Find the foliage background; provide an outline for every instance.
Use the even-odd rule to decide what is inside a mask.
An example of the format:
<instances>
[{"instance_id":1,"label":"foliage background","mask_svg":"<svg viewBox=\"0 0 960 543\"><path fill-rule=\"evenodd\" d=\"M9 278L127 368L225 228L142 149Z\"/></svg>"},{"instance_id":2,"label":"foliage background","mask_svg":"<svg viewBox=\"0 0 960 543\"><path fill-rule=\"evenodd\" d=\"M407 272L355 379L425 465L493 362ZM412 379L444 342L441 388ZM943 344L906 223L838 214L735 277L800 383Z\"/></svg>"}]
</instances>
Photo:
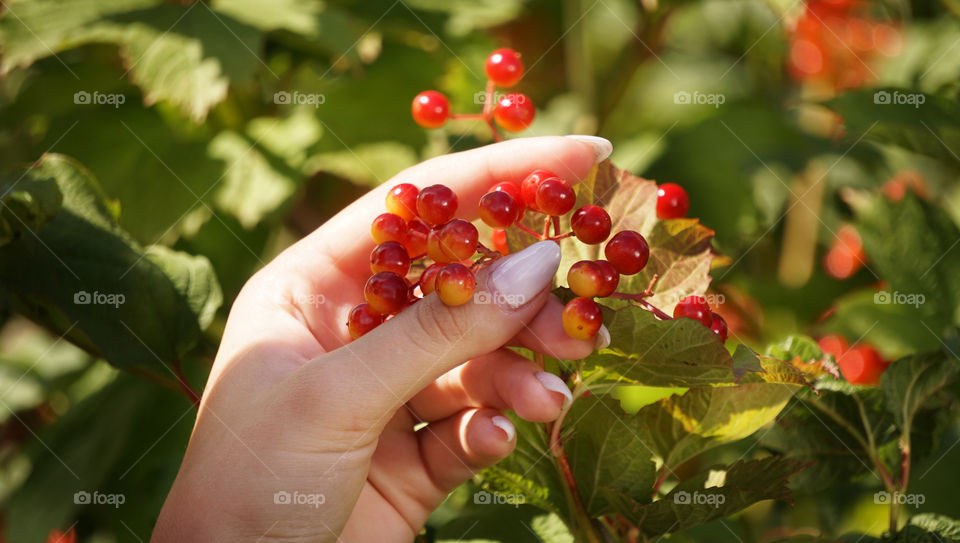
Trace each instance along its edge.
<instances>
[{"instance_id":1,"label":"foliage background","mask_svg":"<svg viewBox=\"0 0 960 543\"><path fill-rule=\"evenodd\" d=\"M97 215L118 222L118 235L134 256L121 262L131 275L101 269L100 283L127 295L126 324L108 332L123 340L110 354L90 331L43 311L45 301L23 296L57 284L76 286L54 259L27 261L13 250L2 253L0 349L0 502L8 541L41 541L51 529L75 526L85 541L145 541L176 470L192 425L194 409L169 378L174 364L200 389L230 306L245 279L277 253L368 189L421 159L488 143L482 123L456 122L446 129L426 133L409 119L409 102L418 91L434 87L448 94L456 111L478 111L474 93L483 89L482 63L490 50L506 44L522 52L529 72L518 86L538 104L537 122L522 135L597 133L614 142L613 163L640 176L682 184L691 196L691 213L717 232L715 247L731 260L714 271L714 290L726 295L739 341L767 343L795 332L815 334L831 330L874 343L886 357L957 346L955 297L927 314L872 303L873 286L890 275L915 273L895 266L911 259L911 245L940 234L942 258L931 264L936 280L916 284L933 301L944 291L957 292L957 226L929 225L920 214L902 215L892 232L883 217L861 227L871 261L855 277L840 282L824 273L820 261L840 224L851 219L849 188L878 194L881 184L906 168L921 172L932 201L948 222L960 222L957 82L960 78L958 7L951 0L871 3L876 18L902 21L903 51L872 66L869 87L912 89L932 97L923 108L882 107L869 100L873 89L841 95L836 105L848 123L842 139L823 133L822 108L811 104L829 97L790 78L785 67L788 27L802 5L788 0L714 0L640 3L626 0L494 1L131 0L17 0L0 6L0 168L4 173L4 237L32 239L27 217L44 215L39 178L24 215L15 205L24 166L48 152L71 156L96 178L109 205ZM767 541L784 534L882 533L886 509L874 503L869 480L837 478L829 488L797 494L795 506L765 501L734 517L673 537L693 541ZM532 519L527 508L474 506L469 487L455 494L431 521L431 532L450 539L538 540L506 522L478 524L467 518ZM927 496L921 512L958 515L953 484L960 478L960 434L954 417L925 463L915 466L914 490ZM196 286L196 295L153 313L164 292L153 290L144 262L161 266L173 284ZM690 460L689 472L763 448L761 433ZM72 494L83 490L123 493L128 501L118 509L77 506ZM723 94L725 102L719 106L675 104L680 91ZM193 323L139 340L138 332L165 316ZM323 95L323 104L277 104L273 96L280 91ZM820 188L800 207L790 197L812 171ZM77 92L123 95L121 105L76 103ZM83 239L73 239L92 262L113 239ZM891 265L872 270L875 255L899 255ZM789 232L790 213L806 227Z\"/></svg>"}]
</instances>

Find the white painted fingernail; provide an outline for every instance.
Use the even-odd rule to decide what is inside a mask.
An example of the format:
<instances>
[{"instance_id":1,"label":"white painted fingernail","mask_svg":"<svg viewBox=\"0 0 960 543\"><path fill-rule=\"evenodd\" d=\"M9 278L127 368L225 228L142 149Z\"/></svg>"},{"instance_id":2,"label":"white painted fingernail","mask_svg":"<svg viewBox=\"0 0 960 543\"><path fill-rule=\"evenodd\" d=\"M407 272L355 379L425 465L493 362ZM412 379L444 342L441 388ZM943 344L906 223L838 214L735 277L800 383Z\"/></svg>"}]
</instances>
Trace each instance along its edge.
<instances>
[{"instance_id":1,"label":"white painted fingernail","mask_svg":"<svg viewBox=\"0 0 960 543\"><path fill-rule=\"evenodd\" d=\"M567 135L566 137L580 141L589 145L593 148L595 157L595 163L601 162L611 155L613 148L612 143L608 140L602 137L585 135Z\"/></svg>"},{"instance_id":2,"label":"white painted fingernail","mask_svg":"<svg viewBox=\"0 0 960 543\"><path fill-rule=\"evenodd\" d=\"M560 393L564 396L563 407L566 408L573 400L570 390L560 377L550 372L541 371L535 374L535 376L547 390Z\"/></svg>"},{"instance_id":3,"label":"white painted fingernail","mask_svg":"<svg viewBox=\"0 0 960 543\"><path fill-rule=\"evenodd\" d=\"M559 266L561 255L559 244L553 241L541 241L530 246L517 253L501 258L494 267L489 280L492 301L510 309L517 309L531 300L545 288L549 286Z\"/></svg>"},{"instance_id":4,"label":"white painted fingernail","mask_svg":"<svg viewBox=\"0 0 960 543\"><path fill-rule=\"evenodd\" d=\"M513 441L516 435L516 431L514 425L507 417L498 415L491 418L492 424L502 430L506 437L507 442Z\"/></svg>"},{"instance_id":5,"label":"white painted fingernail","mask_svg":"<svg viewBox=\"0 0 960 543\"><path fill-rule=\"evenodd\" d=\"M595 337L595 349L599 350L605 348L609 346L611 342L611 337L609 331L605 325L601 325L600 329Z\"/></svg>"}]
</instances>

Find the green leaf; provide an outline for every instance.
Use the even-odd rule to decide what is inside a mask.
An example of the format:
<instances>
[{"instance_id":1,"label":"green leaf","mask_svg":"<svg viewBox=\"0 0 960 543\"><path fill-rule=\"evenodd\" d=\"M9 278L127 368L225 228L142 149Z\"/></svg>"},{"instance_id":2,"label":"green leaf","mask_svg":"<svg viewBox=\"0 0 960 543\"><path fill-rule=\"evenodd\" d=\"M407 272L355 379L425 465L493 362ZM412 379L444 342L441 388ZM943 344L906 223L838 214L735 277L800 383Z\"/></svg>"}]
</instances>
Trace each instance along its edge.
<instances>
[{"instance_id":1,"label":"green leaf","mask_svg":"<svg viewBox=\"0 0 960 543\"><path fill-rule=\"evenodd\" d=\"M16 66L26 66L40 58L89 43L111 43L118 46L128 70L126 75L143 90L147 105L162 101L171 102L195 121L203 120L210 109L225 98L230 82L248 79L262 62L258 57L263 31L233 19L227 14L215 12L206 2L193 2L188 5L172 5L155 0L125 0L106 4L88 0L24 0L17 3L17 17L4 17L0 24L0 36L8 48L0 68L5 72ZM84 89L91 93L97 89Z\"/></svg>"},{"instance_id":2,"label":"green leaf","mask_svg":"<svg viewBox=\"0 0 960 543\"><path fill-rule=\"evenodd\" d=\"M643 408L637 413L637 417L643 424L649 445L670 470L708 449L749 436L774 421L801 385L761 382L734 386L701 387L693 388L682 395L669 397Z\"/></svg>"},{"instance_id":3,"label":"green leaf","mask_svg":"<svg viewBox=\"0 0 960 543\"><path fill-rule=\"evenodd\" d=\"M895 361L882 375L881 386L887 401L887 405L898 426L908 430L917 412L926 407L933 396L960 377L960 360L946 354L936 353L915 355Z\"/></svg>"},{"instance_id":4,"label":"green leaf","mask_svg":"<svg viewBox=\"0 0 960 543\"><path fill-rule=\"evenodd\" d=\"M874 89L860 89L844 93L823 104L834 110L843 118L846 131L845 137L850 141L871 141L896 145L915 152L953 163L960 162L953 150L960 148L960 107L955 100L906 88L887 87Z\"/></svg>"},{"instance_id":5,"label":"green leaf","mask_svg":"<svg viewBox=\"0 0 960 543\"><path fill-rule=\"evenodd\" d=\"M891 202L881 196L860 196L851 198L857 220L857 229L861 236L872 268L890 284L886 292L878 293L876 303L906 303L917 320L936 316L940 322L960 323L960 278L955 271L960 268L960 251L956 251L954 246L960 237L960 231L943 210L919 199L910 192L899 202Z\"/></svg>"},{"instance_id":6,"label":"green leaf","mask_svg":"<svg viewBox=\"0 0 960 543\"><path fill-rule=\"evenodd\" d=\"M543 425L525 421L511 414L510 417L517 430L517 443L515 449L508 457L492 467L484 469L480 475L484 489L512 496L524 496L524 503L567 518L567 504L564 492L564 485L554 464L552 454L549 450L548 441Z\"/></svg>"},{"instance_id":7,"label":"green leaf","mask_svg":"<svg viewBox=\"0 0 960 543\"><path fill-rule=\"evenodd\" d=\"M935 350L940 346L939 338L930 329L936 330L941 327L937 322L943 324L949 322L948 318L918 318L918 310L914 305L889 303L881 304L876 303L876 292L870 289L855 291L837 301L834 312L826 322L824 328L826 332L836 333L849 338L858 338L875 346L885 354L896 356Z\"/></svg>"},{"instance_id":8,"label":"green leaf","mask_svg":"<svg viewBox=\"0 0 960 543\"><path fill-rule=\"evenodd\" d=\"M0 201L2 205L0 212L0 246L20 237L25 230L33 231L56 215L60 210L62 203L62 195L57 187L55 180L49 178L45 179L32 176L17 176L19 177L4 179L0 184Z\"/></svg>"},{"instance_id":9,"label":"green leaf","mask_svg":"<svg viewBox=\"0 0 960 543\"><path fill-rule=\"evenodd\" d=\"M733 360L715 333L692 319L676 319L661 321L647 310L633 306L627 306L615 312L614 318L606 324L610 332L612 341L609 347L584 359L585 367L595 366L605 368L610 377L637 384L666 387L685 387L734 382Z\"/></svg>"},{"instance_id":10,"label":"green leaf","mask_svg":"<svg viewBox=\"0 0 960 543\"><path fill-rule=\"evenodd\" d=\"M18 310L58 334L67 332L68 339L120 367L141 366L150 367L173 362L196 343L222 299L218 283L207 259L157 247L144 250L118 227L95 180L75 161L62 155L46 155L26 175L41 179L55 178L64 200L60 212L29 235L0 248L0 282L15 295Z\"/></svg>"},{"instance_id":11,"label":"green leaf","mask_svg":"<svg viewBox=\"0 0 960 543\"><path fill-rule=\"evenodd\" d=\"M909 541L924 541L924 539L920 539L916 530L911 532L911 528L916 528L926 533L927 540L938 543L941 542L955 542L960 541L960 521L941 515L929 513L917 515L911 518L908 527L903 531L904 535L910 535L902 540Z\"/></svg>"},{"instance_id":12,"label":"green leaf","mask_svg":"<svg viewBox=\"0 0 960 543\"><path fill-rule=\"evenodd\" d=\"M635 522L643 533L649 536L656 536L679 531L726 517L757 502L770 499L789 500L788 480L806 467L802 462L776 457L768 457L759 460L741 461L727 467L719 466L680 483L661 499L643 507L628 518Z\"/></svg>"},{"instance_id":13,"label":"green leaf","mask_svg":"<svg viewBox=\"0 0 960 543\"><path fill-rule=\"evenodd\" d=\"M652 454L645 442L643 419L623 413L618 402L610 398L599 396L589 396L575 401L566 419L565 433L570 433L563 443L586 510L593 517L630 510L640 504L649 502L656 476Z\"/></svg>"}]
</instances>

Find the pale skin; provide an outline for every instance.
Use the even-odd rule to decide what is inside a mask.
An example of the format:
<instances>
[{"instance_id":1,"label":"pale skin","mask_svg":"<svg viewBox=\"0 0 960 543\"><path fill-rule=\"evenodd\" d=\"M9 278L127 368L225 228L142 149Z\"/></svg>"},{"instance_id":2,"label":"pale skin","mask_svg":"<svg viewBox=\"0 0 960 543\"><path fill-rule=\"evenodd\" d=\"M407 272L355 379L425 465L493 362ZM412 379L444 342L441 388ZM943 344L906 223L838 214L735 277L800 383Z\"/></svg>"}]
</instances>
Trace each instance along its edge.
<instances>
[{"instance_id":1,"label":"pale skin","mask_svg":"<svg viewBox=\"0 0 960 543\"><path fill-rule=\"evenodd\" d=\"M410 542L448 493L480 470L511 454L517 439L499 415L509 409L525 420L542 422L556 419L566 398L562 393L546 388L537 375L540 367L504 347L517 344L558 358L580 359L594 350L594 343L568 338L560 326L561 303L549 294L549 278L535 295L518 308L471 303L449 309L433 294L352 343L345 327L347 311L363 299L362 286L369 273L370 221L383 211L387 189L403 181L422 187L442 182L460 195L460 216L473 220L478 199L497 181L519 182L530 171L545 167L572 182L586 177L599 152L589 143L561 136L514 140L427 161L405 171L368 194L277 257L248 281L231 309L223 339L202 398L197 421L180 470L153 533L153 542L272 541ZM322 505L275 503L276 492L322 497ZM482 285L489 273L481 272L477 280ZM430 423L414 432L418 421Z\"/></svg>"}]
</instances>

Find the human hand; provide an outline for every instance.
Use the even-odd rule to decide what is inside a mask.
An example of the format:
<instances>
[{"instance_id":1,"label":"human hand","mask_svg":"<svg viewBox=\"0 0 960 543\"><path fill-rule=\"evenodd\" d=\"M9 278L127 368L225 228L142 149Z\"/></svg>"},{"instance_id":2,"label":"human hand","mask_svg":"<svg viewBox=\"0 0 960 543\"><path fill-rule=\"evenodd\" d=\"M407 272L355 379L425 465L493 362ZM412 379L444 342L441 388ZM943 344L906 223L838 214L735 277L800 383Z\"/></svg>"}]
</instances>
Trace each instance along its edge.
<instances>
[{"instance_id":1,"label":"human hand","mask_svg":"<svg viewBox=\"0 0 960 543\"><path fill-rule=\"evenodd\" d=\"M455 190L463 203L460 215L473 220L480 195L498 181L518 182L532 170L545 167L573 183L587 175L593 164L609 155L610 143L598 138L544 137L514 140L426 161L401 173L356 202L276 258L249 280L235 302L199 408L196 425L179 473L152 534L154 541L411 541L434 508L456 487L480 470L507 456L515 448L515 428L500 410L511 410L528 421L554 420L571 395L563 381L503 346L513 343L557 358L580 359L594 350L594 344L567 337L560 324L561 303L548 292L560 259L559 247L550 240L499 260L477 275L478 290L486 289L496 303L447 307L433 293L352 343L343 324L350 308L363 298L361 279L369 275L369 222L383 211L384 195L396 183L409 182L421 187L441 182ZM597 341L610 341L605 328ZM429 424L414 432L414 426L422 421Z\"/></svg>"}]
</instances>

